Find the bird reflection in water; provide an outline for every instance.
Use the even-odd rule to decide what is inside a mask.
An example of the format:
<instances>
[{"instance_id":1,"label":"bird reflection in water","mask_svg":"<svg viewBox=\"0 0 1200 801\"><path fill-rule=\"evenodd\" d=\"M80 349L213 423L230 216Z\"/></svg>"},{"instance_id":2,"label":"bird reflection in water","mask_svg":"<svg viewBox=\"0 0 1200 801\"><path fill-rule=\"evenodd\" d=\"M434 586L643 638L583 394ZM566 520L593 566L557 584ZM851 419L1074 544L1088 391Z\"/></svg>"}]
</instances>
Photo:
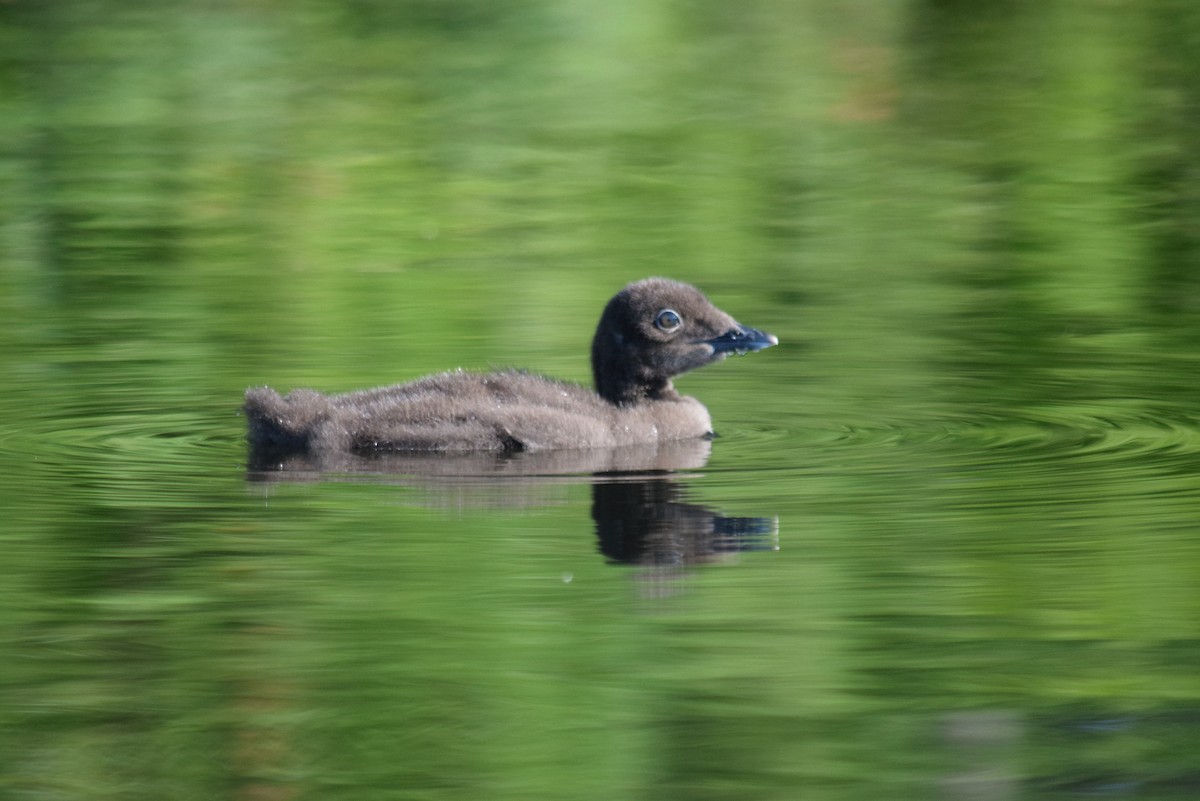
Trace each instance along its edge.
<instances>
[{"instance_id":1,"label":"bird reflection in water","mask_svg":"<svg viewBox=\"0 0 1200 801\"><path fill-rule=\"evenodd\" d=\"M776 519L761 517L726 517L704 506L686 502L686 488L668 476L655 477L623 477L613 480L600 480L594 483L592 513L602 553L614 562L659 566L696 564L719 560L725 556L742 552L778 549Z\"/></svg>"},{"instance_id":2,"label":"bird reflection in water","mask_svg":"<svg viewBox=\"0 0 1200 801\"><path fill-rule=\"evenodd\" d=\"M592 512L601 551L610 561L641 566L647 595L670 594L688 566L732 560L745 551L778 550L777 519L764 517L726 517L702 505L686 502L687 489L670 475L623 477L612 480L598 480L592 484L593 501Z\"/></svg>"},{"instance_id":3,"label":"bird reflection in water","mask_svg":"<svg viewBox=\"0 0 1200 801\"><path fill-rule=\"evenodd\" d=\"M247 477L252 482L352 480L371 475L409 485L417 484L455 498L454 506L489 505L497 499L496 487L509 504L536 506L544 502L535 489L560 485L563 480L591 479L592 513L600 552L612 562L643 566L649 576L669 578L691 565L725 561L747 551L778 550L778 527L775 517L727 517L703 505L688 502L687 485L679 480L707 463L712 441L698 439L619 448L504 454L490 453L436 454L393 452L371 454L284 452L256 448L251 451Z\"/></svg>"}]
</instances>

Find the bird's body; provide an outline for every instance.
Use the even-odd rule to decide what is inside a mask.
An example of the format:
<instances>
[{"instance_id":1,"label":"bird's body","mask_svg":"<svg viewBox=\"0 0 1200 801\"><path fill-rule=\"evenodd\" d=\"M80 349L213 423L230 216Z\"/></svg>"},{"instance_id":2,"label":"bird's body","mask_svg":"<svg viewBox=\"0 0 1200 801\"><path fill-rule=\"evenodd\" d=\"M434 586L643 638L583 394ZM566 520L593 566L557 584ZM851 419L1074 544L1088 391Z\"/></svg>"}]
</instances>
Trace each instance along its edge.
<instances>
[{"instance_id":1,"label":"bird's body","mask_svg":"<svg viewBox=\"0 0 1200 801\"><path fill-rule=\"evenodd\" d=\"M712 430L707 410L693 398L620 407L609 403L585 387L519 371L484 373L457 371L428 376L406 384L328 396L311 390L297 390L283 397L266 387L247 392L247 408L251 421L251 439L280 446L326 450L533 450L608 447L705 436Z\"/></svg>"},{"instance_id":2,"label":"bird's body","mask_svg":"<svg viewBox=\"0 0 1200 801\"><path fill-rule=\"evenodd\" d=\"M432 375L403 384L334 395L299 388L283 397L268 386L247 391L245 407L252 446L317 451L530 451L575 448L600 448L680 440L712 435L710 414L698 400L677 394L670 378L733 353L760 349L777 343L774 337L742 326L715 307L694 287L663 279L650 279L628 286L607 305L593 340L592 357L597 390L521 371L479 373L460 370Z\"/></svg>"}]
</instances>

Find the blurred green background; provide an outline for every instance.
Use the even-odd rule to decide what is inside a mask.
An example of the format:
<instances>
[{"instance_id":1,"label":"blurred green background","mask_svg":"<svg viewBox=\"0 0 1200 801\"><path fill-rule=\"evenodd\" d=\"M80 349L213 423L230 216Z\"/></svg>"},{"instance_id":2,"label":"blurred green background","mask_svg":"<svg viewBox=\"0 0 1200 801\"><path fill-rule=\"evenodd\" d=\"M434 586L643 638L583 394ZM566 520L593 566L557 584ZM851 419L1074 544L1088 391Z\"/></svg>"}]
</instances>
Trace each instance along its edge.
<instances>
[{"instance_id":1,"label":"blurred green background","mask_svg":"<svg viewBox=\"0 0 1200 801\"><path fill-rule=\"evenodd\" d=\"M857 799L1194 798L1200 795L1200 423L1200 6L1184 0L823 1L533 0L10 0L0 3L0 546L0 799ZM691 503L778 521L780 549L673 571L609 564L597 550L589 479L433 483L346 475L247 485L239 395L252 384L348 391L454 367L522 366L586 383L588 342L603 302L626 282L653 274L694 282L739 320L779 335L781 346L680 380L709 406L719 433L707 468L671 478Z\"/></svg>"}]
</instances>

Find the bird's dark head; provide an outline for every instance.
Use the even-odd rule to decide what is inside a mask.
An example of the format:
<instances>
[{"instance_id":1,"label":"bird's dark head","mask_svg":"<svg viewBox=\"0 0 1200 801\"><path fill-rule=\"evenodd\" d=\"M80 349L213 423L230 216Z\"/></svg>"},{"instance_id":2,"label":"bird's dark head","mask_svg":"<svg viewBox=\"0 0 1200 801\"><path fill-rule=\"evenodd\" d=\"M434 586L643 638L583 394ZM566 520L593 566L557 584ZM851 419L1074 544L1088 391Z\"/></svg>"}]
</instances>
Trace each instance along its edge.
<instances>
[{"instance_id":1,"label":"bird's dark head","mask_svg":"<svg viewBox=\"0 0 1200 801\"><path fill-rule=\"evenodd\" d=\"M674 376L722 359L732 353L744 353L769 347L779 342L775 336L741 325L729 315L714 306L699 290L687 284L660 278L650 278L628 285L610 300L601 317L592 344L592 365L597 392L612 404L627 405L646 400L678 398L671 381Z\"/></svg>"}]
</instances>

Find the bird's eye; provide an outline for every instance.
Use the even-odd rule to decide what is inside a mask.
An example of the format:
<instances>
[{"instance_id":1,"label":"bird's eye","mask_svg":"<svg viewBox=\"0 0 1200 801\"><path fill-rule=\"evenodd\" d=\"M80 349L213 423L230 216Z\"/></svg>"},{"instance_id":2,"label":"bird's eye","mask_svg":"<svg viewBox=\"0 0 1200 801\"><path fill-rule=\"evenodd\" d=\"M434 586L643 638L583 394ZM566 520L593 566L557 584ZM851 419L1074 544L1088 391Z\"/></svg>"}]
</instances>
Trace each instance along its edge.
<instances>
[{"instance_id":1,"label":"bird's eye","mask_svg":"<svg viewBox=\"0 0 1200 801\"><path fill-rule=\"evenodd\" d=\"M655 319L655 326L665 332L671 332L679 328L682 323L680 316L673 309L663 309L657 315Z\"/></svg>"}]
</instances>

